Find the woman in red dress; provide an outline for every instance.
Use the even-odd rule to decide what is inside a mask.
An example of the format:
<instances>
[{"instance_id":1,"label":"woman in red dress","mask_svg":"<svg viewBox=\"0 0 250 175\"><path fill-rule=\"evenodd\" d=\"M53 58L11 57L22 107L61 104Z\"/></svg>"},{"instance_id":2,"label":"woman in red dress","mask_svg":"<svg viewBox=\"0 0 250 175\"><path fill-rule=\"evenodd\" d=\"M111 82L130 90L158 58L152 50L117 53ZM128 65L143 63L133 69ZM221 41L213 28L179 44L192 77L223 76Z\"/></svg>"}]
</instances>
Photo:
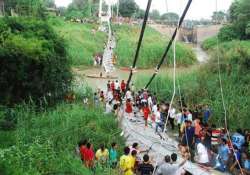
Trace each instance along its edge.
<instances>
[{"instance_id":1,"label":"woman in red dress","mask_svg":"<svg viewBox=\"0 0 250 175\"><path fill-rule=\"evenodd\" d=\"M86 167L89 168L93 168L94 166L94 160L95 154L93 150L93 146L89 143L87 143L85 152L84 153L84 162Z\"/></svg>"},{"instance_id":2,"label":"woman in red dress","mask_svg":"<svg viewBox=\"0 0 250 175\"><path fill-rule=\"evenodd\" d=\"M144 117L145 123L145 127L148 127L148 119L150 112L151 112L149 107L147 103L144 103L143 107L142 111L143 110Z\"/></svg>"},{"instance_id":3,"label":"woman in red dress","mask_svg":"<svg viewBox=\"0 0 250 175\"><path fill-rule=\"evenodd\" d=\"M133 109L132 108L132 104L130 99L129 98L126 102L126 106L125 111L128 117L131 118L132 116Z\"/></svg>"}]
</instances>

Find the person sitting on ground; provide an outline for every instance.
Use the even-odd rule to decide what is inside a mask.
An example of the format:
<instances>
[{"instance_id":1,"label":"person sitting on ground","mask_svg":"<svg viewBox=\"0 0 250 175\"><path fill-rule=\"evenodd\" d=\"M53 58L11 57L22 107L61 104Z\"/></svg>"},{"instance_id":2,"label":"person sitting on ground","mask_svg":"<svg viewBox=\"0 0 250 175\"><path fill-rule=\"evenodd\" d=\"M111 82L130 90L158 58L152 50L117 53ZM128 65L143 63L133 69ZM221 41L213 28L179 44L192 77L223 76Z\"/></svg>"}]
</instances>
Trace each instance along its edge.
<instances>
[{"instance_id":1,"label":"person sitting on ground","mask_svg":"<svg viewBox=\"0 0 250 175\"><path fill-rule=\"evenodd\" d=\"M219 147L218 148L218 156L216 166L215 168L218 169L218 170L223 172L226 171L229 158L230 151L227 145L227 140L224 138L222 138L220 142L221 142Z\"/></svg>"},{"instance_id":2,"label":"person sitting on ground","mask_svg":"<svg viewBox=\"0 0 250 175\"><path fill-rule=\"evenodd\" d=\"M103 166L106 166L109 158L109 153L108 149L105 148L104 144L102 144L101 146L100 144L100 149L98 149L95 156L96 156L96 159L98 162L99 163Z\"/></svg>"},{"instance_id":3,"label":"person sitting on ground","mask_svg":"<svg viewBox=\"0 0 250 175\"><path fill-rule=\"evenodd\" d=\"M181 167L185 164L188 158L187 157L179 164L173 164L171 163L171 159L169 155L166 155L164 159L166 161L161 165L160 165L156 172L156 175L174 175L179 169Z\"/></svg>"},{"instance_id":4,"label":"person sitting on ground","mask_svg":"<svg viewBox=\"0 0 250 175\"><path fill-rule=\"evenodd\" d=\"M140 175L149 175L153 174L154 170L154 166L150 163L150 160L148 154L145 154L143 157L143 161L142 163L138 165L138 171Z\"/></svg>"},{"instance_id":5,"label":"person sitting on ground","mask_svg":"<svg viewBox=\"0 0 250 175\"><path fill-rule=\"evenodd\" d=\"M232 141L233 145L237 146L238 149L241 150L243 145L244 145L245 141L245 138L242 133L242 129L237 129L236 134L235 132L232 136Z\"/></svg>"},{"instance_id":6,"label":"person sitting on ground","mask_svg":"<svg viewBox=\"0 0 250 175\"><path fill-rule=\"evenodd\" d=\"M243 171L245 174L246 175L250 175L250 154L245 152L242 154L243 162Z\"/></svg>"},{"instance_id":7,"label":"person sitting on ground","mask_svg":"<svg viewBox=\"0 0 250 175\"><path fill-rule=\"evenodd\" d=\"M239 148L235 145L233 145L233 153L231 154L234 154L230 157L233 159L233 162L230 167L230 172L234 174L239 174L241 165L241 154Z\"/></svg>"},{"instance_id":8,"label":"person sitting on ground","mask_svg":"<svg viewBox=\"0 0 250 175\"><path fill-rule=\"evenodd\" d=\"M113 168L113 169L117 167L117 161L118 163L117 157L117 153L118 155L117 150L117 143L113 142L111 145L111 147L109 153L109 157L111 168Z\"/></svg>"},{"instance_id":9,"label":"person sitting on ground","mask_svg":"<svg viewBox=\"0 0 250 175\"><path fill-rule=\"evenodd\" d=\"M196 161L200 164L204 166L209 166L209 158L208 151L204 144L204 142L205 138L203 137L201 137L201 143L200 141L197 145L197 159Z\"/></svg>"},{"instance_id":10,"label":"person sitting on ground","mask_svg":"<svg viewBox=\"0 0 250 175\"><path fill-rule=\"evenodd\" d=\"M124 156L123 154L120 158L120 162L119 162L121 173L119 174L128 175L133 175L132 167L132 163L133 163L130 156L129 157L130 149L129 147L125 147L124 150Z\"/></svg>"}]
</instances>

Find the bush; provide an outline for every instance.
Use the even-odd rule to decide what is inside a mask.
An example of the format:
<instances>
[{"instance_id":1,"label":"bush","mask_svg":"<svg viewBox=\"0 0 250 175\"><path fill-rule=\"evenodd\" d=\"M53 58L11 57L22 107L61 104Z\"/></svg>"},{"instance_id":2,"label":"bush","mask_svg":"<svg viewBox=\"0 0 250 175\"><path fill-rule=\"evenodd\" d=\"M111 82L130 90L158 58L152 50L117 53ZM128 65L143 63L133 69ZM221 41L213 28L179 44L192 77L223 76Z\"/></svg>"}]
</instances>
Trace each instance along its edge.
<instances>
[{"instance_id":1,"label":"bush","mask_svg":"<svg viewBox=\"0 0 250 175\"><path fill-rule=\"evenodd\" d=\"M64 41L61 39L47 23L37 19L27 18L2 18L0 21L0 78L0 95L1 97L0 102L6 104L11 104L18 103L24 100L32 99L37 103L45 99L49 102L53 102L63 97L68 88L71 83L72 76L70 70L70 63L67 58Z\"/></svg>"},{"instance_id":2,"label":"bush","mask_svg":"<svg viewBox=\"0 0 250 175\"><path fill-rule=\"evenodd\" d=\"M240 35L238 34L237 33L234 25L230 24L231 25L227 25L221 28L219 32L218 37L220 41L230 41L236 39L240 39Z\"/></svg>"}]
</instances>

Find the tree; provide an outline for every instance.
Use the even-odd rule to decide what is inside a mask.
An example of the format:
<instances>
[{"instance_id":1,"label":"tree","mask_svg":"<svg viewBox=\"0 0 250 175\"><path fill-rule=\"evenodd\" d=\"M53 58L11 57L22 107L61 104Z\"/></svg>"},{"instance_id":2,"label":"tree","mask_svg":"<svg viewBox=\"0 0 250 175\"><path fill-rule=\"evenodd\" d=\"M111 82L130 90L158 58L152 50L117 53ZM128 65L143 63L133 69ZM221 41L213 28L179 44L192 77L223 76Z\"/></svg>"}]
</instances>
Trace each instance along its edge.
<instances>
[{"instance_id":1,"label":"tree","mask_svg":"<svg viewBox=\"0 0 250 175\"><path fill-rule=\"evenodd\" d=\"M45 98L49 102L54 102L64 96L70 86L72 77L70 66L70 62L67 56L64 42L44 20L29 18L17 17L19 18L4 18L0 19L0 97L1 95L0 103L5 104L13 104L32 99L35 103L41 103Z\"/></svg>"},{"instance_id":2,"label":"tree","mask_svg":"<svg viewBox=\"0 0 250 175\"><path fill-rule=\"evenodd\" d=\"M55 2L54 0L44 0L44 2L43 2L45 7L50 8L55 8L56 7Z\"/></svg>"},{"instance_id":3,"label":"tree","mask_svg":"<svg viewBox=\"0 0 250 175\"><path fill-rule=\"evenodd\" d=\"M153 10L150 14L150 18L154 20L159 20L161 18L160 13L158 10Z\"/></svg>"},{"instance_id":4,"label":"tree","mask_svg":"<svg viewBox=\"0 0 250 175\"><path fill-rule=\"evenodd\" d=\"M163 22L166 23L168 25L177 25L179 20L179 15L175 13L171 12L167 13L166 13L161 16L161 20L165 21Z\"/></svg>"},{"instance_id":5,"label":"tree","mask_svg":"<svg viewBox=\"0 0 250 175\"><path fill-rule=\"evenodd\" d=\"M226 21L227 18L227 14L222 11L217 11L219 12L213 12L212 18L213 22L221 24Z\"/></svg>"},{"instance_id":6,"label":"tree","mask_svg":"<svg viewBox=\"0 0 250 175\"><path fill-rule=\"evenodd\" d=\"M137 4L136 4L134 0L120 0L119 7L120 14L124 17L132 17L135 13L138 8L139 8Z\"/></svg>"},{"instance_id":7,"label":"tree","mask_svg":"<svg viewBox=\"0 0 250 175\"><path fill-rule=\"evenodd\" d=\"M135 18L142 19L143 19L145 14L145 10L142 9L138 9L136 13L135 14Z\"/></svg>"},{"instance_id":8,"label":"tree","mask_svg":"<svg viewBox=\"0 0 250 175\"><path fill-rule=\"evenodd\" d=\"M250 5L249 0L238 0L234 2L233 2L229 10L229 14L231 25L229 26L225 26L225 30L223 27L221 30L219 36L224 36L221 38L228 39L250 39L250 34L249 30L250 26L250 12L249 14ZM228 36L225 35L229 34L228 35ZM235 38L232 37L234 36ZM233 32L233 36L232 34Z\"/></svg>"}]
</instances>

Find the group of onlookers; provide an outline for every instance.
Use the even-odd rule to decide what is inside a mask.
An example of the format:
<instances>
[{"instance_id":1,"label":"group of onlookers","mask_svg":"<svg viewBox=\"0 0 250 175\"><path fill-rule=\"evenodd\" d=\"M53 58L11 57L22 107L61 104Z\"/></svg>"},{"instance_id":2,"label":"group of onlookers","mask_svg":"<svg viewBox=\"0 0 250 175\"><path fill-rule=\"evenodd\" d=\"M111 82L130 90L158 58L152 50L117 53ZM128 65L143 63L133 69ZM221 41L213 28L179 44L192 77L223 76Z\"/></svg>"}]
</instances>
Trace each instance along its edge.
<instances>
[{"instance_id":1,"label":"group of onlookers","mask_svg":"<svg viewBox=\"0 0 250 175\"><path fill-rule=\"evenodd\" d=\"M116 80L117 81L109 81L107 85L107 92L101 91L95 94L94 101L97 106L101 102L105 103L106 113L114 112L117 114L122 110L122 116L132 119L133 118L142 118L145 122L145 130L149 125L154 128L156 134L162 132L172 130L174 133L178 127L178 133L179 149L184 158L189 157L191 161L196 161L199 165L216 169L222 171L229 171L237 174L240 171L244 171L245 174L250 174L250 162L249 158L250 138L250 132L246 129L243 133L241 129L239 129L234 133L229 135L227 128L219 128L215 125L211 123L212 111L208 105L196 105L190 108L186 105L183 99L174 104L159 100L155 93L151 93L149 90L143 89L136 92L134 85L127 87L125 82ZM179 109L176 109L177 105Z\"/></svg>"}]
</instances>

